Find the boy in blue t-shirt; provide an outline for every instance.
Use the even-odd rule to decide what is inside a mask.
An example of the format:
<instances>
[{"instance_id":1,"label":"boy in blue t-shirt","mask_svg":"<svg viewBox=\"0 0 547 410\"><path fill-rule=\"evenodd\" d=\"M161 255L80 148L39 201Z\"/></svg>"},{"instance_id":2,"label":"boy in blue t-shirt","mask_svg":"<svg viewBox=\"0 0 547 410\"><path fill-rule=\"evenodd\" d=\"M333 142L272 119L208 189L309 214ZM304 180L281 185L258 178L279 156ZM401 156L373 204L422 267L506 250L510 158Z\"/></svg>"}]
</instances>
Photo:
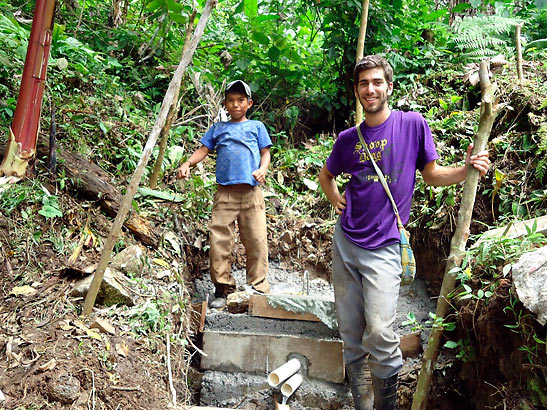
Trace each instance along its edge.
<instances>
[{"instance_id":1,"label":"boy in blue t-shirt","mask_svg":"<svg viewBox=\"0 0 547 410\"><path fill-rule=\"evenodd\" d=\"M246 251L247 260L246 264L247 282L256 290L262 293L269 293L269 285L266 277L268 269L268 252L265 207L262 191L258 185L265 182L265 177L270 161L270 153L269 149L272 144L264 124L259 121L247 119L246 114L253 104L250 87L244 81L236 80L226 86L224 105L231 117L230 121L215 123L200 140L203 145L192 154L177 170L177 179L188 178L191 168L201 161L210 153L216 150L216 179L218 186L215 194L210 226L210 274L215 287L215 298L209 305L214 308L223 308L226 304L226 296L235 291L235 281L231 275L232 253L235 225L237 219L241 239Z\"/></svg>"}]
</instances>

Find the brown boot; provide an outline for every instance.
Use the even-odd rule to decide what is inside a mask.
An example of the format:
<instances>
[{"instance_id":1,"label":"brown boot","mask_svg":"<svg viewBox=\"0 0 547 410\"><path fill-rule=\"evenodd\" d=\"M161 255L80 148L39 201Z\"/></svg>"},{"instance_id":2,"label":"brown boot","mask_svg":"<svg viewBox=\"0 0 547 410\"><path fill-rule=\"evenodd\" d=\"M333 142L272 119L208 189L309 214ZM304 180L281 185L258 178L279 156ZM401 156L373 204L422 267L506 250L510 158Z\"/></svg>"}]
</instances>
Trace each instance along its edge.
<instances>
[{"instance_id":1,"label":"brown boot","mask_svg":"<svg viewBox=\"0 0 547 410\"><path fill-rule=\"evenodd\" d=\"M351 390L355 406L355 410L373 410L373 391L370 371L366 363L358 362L346 366Z\"/></svg>"}]
</instances>

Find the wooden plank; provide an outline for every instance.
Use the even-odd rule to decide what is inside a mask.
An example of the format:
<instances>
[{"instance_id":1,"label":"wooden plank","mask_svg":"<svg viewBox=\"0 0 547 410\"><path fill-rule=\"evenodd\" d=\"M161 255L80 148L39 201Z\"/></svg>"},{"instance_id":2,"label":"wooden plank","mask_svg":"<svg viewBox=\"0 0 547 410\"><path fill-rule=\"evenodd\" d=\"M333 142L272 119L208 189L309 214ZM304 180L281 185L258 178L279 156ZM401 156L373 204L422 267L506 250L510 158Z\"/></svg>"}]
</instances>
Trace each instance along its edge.
<instances>
[{"instance_id":1,"label":"wooden plank","mask_svg":"<svg viewBox=\"0 0 547 410\"><path fill-rule=\"evenodd\" d=\"M504 233L509 238L518 238L527 235L528 229L531 229L535 222L536 226L536 232L547 235L547 215L531 219L512 223L509 229L507 226L490 230L483 233L478 241L473 244L473 248L479 245L484 240L496 237L501 237Z\"/></svg>"},{"instance_id":2,"label":"wooden plank","mask_svg":"<svg viewBox=\"0 0 547 410\"><path fill-rule=\"evenodd\" d=\"M202 333L204 329L205 320L206 316L207 308L207 301L202 301L204 302L193 303L191 306L190 318L191 322L190 327L192 331Z\"/></svg>"},{"instance_id":3,"label":"wooden plank","mask_svg":"<svg viewBox=\"0 0 547 410\"><path fill-rule=\"evenodd\" d=\"M294 320L311 321L320 321L318 317L310 313L297 313L285 310L286 309L273 307L268 303L267 296L263 295L254 295L250 297L249 308L251 316L265 317L270 318Z\"/></svg>"},{"instance_id":4,"label":"wooden plank","mask_svg":"<svg viewBox=\"0 0 547 410\"><path fill-rule=\"evenodd\" d=\"M307 372L307 377L314 379L319 379L335 383L343 383L345 374L342 353L342 341L310 338L288 335L246 334L231 332L211 331L205 330L203 334L203 351L208 355L201 358L201 369L208 370L248 373L266 375L276 368L286 363L291 353L296 353L305 357L308 363Z\"/></svg>"}]
</instances>

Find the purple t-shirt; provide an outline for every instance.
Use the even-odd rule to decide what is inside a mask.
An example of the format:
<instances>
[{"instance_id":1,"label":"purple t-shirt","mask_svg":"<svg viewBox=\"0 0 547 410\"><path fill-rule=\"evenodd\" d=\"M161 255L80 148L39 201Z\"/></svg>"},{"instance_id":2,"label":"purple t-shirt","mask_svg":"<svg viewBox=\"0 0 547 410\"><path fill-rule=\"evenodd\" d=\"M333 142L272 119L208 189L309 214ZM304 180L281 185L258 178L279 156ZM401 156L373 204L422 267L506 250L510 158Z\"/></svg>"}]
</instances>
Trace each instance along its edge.
<instances>
[{"instance_id":1,"label":"purple t-shirt","mask_svg":"<svg viewBox=\"0 0 547 410\"><path fill-rule=\"evenodd\" d=\"M345 190L347 206L340 218L342 229L348 239L358 246L367 249L374 249L400 242L400 234L397 227L394 211L385 191L381 184L364 148L360 143L356 129L353 127L340 133L326 164L328 170L335 176L344 173L350 174L351 178ZM403 225L408 222L415 183L416 169L423 170L426 164L439 158L435 146L428 124L419 113L411 112L392 111L385 123L369 128L363 121L361 131L371 153L384 175L397 206Z\"/></svg>"}]
</instances>

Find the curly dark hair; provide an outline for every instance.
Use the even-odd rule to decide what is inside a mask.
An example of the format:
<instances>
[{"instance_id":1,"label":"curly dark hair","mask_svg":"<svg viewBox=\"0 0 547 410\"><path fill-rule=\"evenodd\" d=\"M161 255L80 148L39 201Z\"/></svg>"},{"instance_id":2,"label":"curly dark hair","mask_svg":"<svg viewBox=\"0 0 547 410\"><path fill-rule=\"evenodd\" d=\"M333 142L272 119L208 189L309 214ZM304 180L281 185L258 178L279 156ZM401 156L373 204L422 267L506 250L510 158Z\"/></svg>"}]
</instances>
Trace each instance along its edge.
<instances>
[{"instance_id":1,"label":"curly dark hair","mask_svg":"<svg viewBox=\"0 0 547 410\"><path fill-rule=\"evenodd\" d=\"M380 56L376 55L368 55L358 60L354 68L353 75L354 85L357 86L359 79L359 75L362 71L374 68L382 68L384 73L384 77L389 84L393 81L393 70L389 62L384 58Z\"/></svg>"}]
</instances>

